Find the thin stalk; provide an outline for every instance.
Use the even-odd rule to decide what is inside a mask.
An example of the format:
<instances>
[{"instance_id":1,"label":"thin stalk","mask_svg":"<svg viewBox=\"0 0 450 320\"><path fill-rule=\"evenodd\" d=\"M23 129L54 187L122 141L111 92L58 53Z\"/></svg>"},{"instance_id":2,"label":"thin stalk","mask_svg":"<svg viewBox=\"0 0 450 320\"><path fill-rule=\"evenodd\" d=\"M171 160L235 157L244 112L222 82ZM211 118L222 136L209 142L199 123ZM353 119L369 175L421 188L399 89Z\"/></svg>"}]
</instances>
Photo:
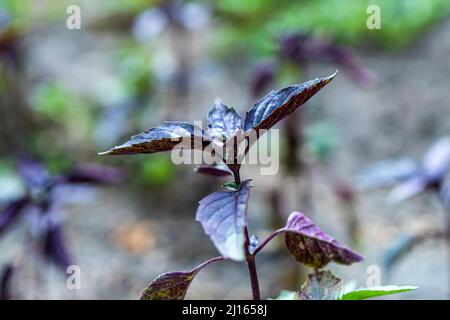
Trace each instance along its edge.
<instances>
[{"instance_id":1,"label":"thin stalk","mask_svg":"<svg viewBox=\"0 0 450 320\"><path fill-rule=\"evenodd\" d=\"M247 227L245 227L245 238L246 236L245 245L245 251L247 264L250 278L251 286L252 290L253 300L259 300L261 299L260 295L259 282L256 267L255 256L254 254L249 252L249 245L250 243L248 231Z\"/></svg>"},{"instance_id":2,"label":"thin stalk","mask_svg":"<svg viewBox=\"0 0 450 320\"><path fill-rule=\"evenodd\" d=\"M255 258L255 254L249 251L250 240L247 226L245 226L244 231L245 238L244 245L244 250L249 273L250 280L253 298L253 300L260 300L261 298L260 294L259 283L256 266ZM240 172L239 168L232 170L235 181L236 184L240 185L241 181L240 176Z\"/></svg>"},{"instance_id":3,"label":"thin stalk","mask_svg":"<svg viewBox=\"0 0 450 320\"><path fill-rule=\"evenodd\" d=\"M241 182L239 170L235 170L234 172L233 170L233 174L235 181L236 184L240 185Z\"/></svg>"}]
</instances>

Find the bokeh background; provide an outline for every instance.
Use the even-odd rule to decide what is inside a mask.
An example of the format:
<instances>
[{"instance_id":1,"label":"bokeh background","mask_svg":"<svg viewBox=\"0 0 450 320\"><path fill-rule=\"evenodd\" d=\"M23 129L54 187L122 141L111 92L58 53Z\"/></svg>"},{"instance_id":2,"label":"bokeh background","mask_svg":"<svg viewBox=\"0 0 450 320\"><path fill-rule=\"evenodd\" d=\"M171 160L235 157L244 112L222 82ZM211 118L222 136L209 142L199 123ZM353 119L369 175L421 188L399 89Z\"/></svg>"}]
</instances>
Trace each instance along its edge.
<instances>
[{"instance_id":1,"label":"bokeh background","mask_svg":"<svg viewBox=\"0 0 450 320\"><path fill-rule=\"evenodd\" d=\"M291 136L280 141L281 155L296 153L302 166L293 170L285 160L278 176L261 176L256 167L243 167L242 177L254 179L249 211L251 231L263 239L293 210L304 210L322 229L365 255L364 262L350 266L331 265L331 269L346 282L365 286L374 264L380 268L381 284L418 285L417 291L391 298L448 299L450 264L447 238L426 240L388 269L385 258L401 238L444 227L446 219L444 211L433 193L425 193L392 208L385 202L389 190L361 190L355 179L369 164L385 159L408 157L418 160L435 140L450 133L450 2L446 0L313 0L291 1L265 0L169 1L133 0L96 1L40 0L26 1L0 0L0 209L36 187L26 180L43 174L41 169L17 170L24 159L33 159L55 176L73 172L73 168L94 164L118 167L126 178L108 180L106 184L76 183L53 188L48 210L57 222L59 233L43 239L32 213L19 214L0 234L0 269L3 283L7 283L9 298L37 299L135 299L150 281L162 272L188 269L218 254L194 218L198 200L219 188L227 179L204 176L193 172L194 166L174 166L168 154L110 157L101 157L96 154L126 140L129 136L167 120L203 120L216 96L242 113L269 90L340 71L336 79L303 107L296 131L285 129ZM227 262L210 266L199 274L188 293L187 298L238 299L251 297L246 265ZM281 289L296 290L304 273L279 243L274 243L257 259L263 297L276 297ZM66 288L65 255L82 270L82 290L70 290ZM68 5L81 6L82 30L69 30L66 26ZM381 30L367 29L367 8L372 3L381 8ZM291 139L300 143L292 152Z\"/></svg>"}]
</instances>

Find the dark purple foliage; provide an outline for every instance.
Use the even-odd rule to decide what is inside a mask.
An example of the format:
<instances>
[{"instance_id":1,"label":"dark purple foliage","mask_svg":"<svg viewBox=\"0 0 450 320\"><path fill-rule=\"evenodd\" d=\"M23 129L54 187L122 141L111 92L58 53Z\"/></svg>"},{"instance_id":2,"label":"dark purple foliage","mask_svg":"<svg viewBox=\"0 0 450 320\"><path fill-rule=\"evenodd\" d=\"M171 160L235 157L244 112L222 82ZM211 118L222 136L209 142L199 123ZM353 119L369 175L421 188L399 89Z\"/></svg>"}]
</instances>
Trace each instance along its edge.
<instances>
[{"instance_id":1,"label":"dark purple foliage","mask_svg":"<svg viewBox=\"0 0 450 320\"><path fill-rule=\"evenodd\" d=\"M337 44L329 40L315 37L309 33L292 33L281 37L278 44L278 55L271 61L266 61L260 64L256 69L253 75L252 86L252 92L254 96L260 95L275 78L276 73L279 71L284 62L294 63L301 71L309 64L313 62L321 62L330 63L339 68L341 68L350 75L353 81L362 86L370 86L376 79L375 73L362 65L352 51L348 48Z\"/></svg>"},{"instance_id":2,"label":"dark purple foliage","mask_svg":"<svg viewBox=\"0 0 450 320\"><path fill-rule=\"evenodd\" d=\"M209 111L208 116L208 121L209 135L214 139L218 139L221 141L225 141L231 138L236 135L238 129L242 129L242 118L234 109L227 106L223 104L221 100L217 99L214 103L213 108Z\"/></svg>"},{"instance_id":3,"label":"dark purple foliage","mask_svg":"<svg viewBox=\"0 0 450 320\"><path fill-rule=\"evenodd\" d=\"M42 256L55 264L64 272L71 263L71 258L63 234L62 226L60 218L54 210L54 191L63 184L90 183L99 183L110 184L117 183L123 180L123 174L120 170L110 167L93 164L85 164L77 167L65 174L57 176L51 175L43 165L36 161L26 159L20 161L18 169L26 187L26 196L14 201L0 212L0 235L20 214L27 214L29 218L31 233L35 236L36 246Z\"/></svg>"},{"instance_id":4,"label":"dark purple foliage","mask_svg":"<svg viewBox=\"0 0 450 320\"><path fill-rule=\"evenodd\" d=\"M9 264L4 266L0 272L0 301L3 300L9 300L13 298L10 291L11 289L11 281L14 271L14 269L12 265Z\"/></svg>"},{"instance_id":5,"label":"dark purple foliage","mask_svg":"<svg viewBox=\"0 0 450 320\"><path fill-rule=\"evenodd\" d=\"M247 217L246 216L247 204L250 192L250 180L242 182L237 191L222 191L211 194L200 201L196 216L196 220L201 223L205 232L211 239L216 247L223 257L238 261L241 261L245 259L244 245L245 241L245 229Z\"/></svg>"},{"instance_id":6,"label":"dark purple foliage","mask_svg":"<svg viewBox=\"0 0 450 320\"><path fill-rule=\"evenodd\" d=\"M274 80L277 69L277 66L275 62L269 61L270 62L265 62L259 65L254 72L252 77L251 90L252 96L256 97L260 95Z\"/></svg>"},{"instance_id":7,"label":"dark purple foliage","mask_svg":"<svg viewBox=\"0 0 450 320\"><path fill-rule=\"evenodd\" d=\"M42 164L36 161L27 159L22 159L19 163L18 170L24 182L29 189L33 190L40 189L43 191L49 187L54 181L54 178Z\"/></svg>"},{"instance_id":8,"label":"dark purple foliage","mask_svg":"<svg viewBox=\"0 0 450 320\"><path fill-rule=\"evenodd\" d=\"M411 160L405 159L394 161L383 161L370 167L363 172L358 183L364 187L379 187L396 185L389 195L389 201L394 204L397 204L421 193L428 190L439 191L443 183L450 166L450 136L444 136L432 145L423 156L421 164L416 164Z\"/></svg>"},{"instance_id":9,"label":"dark purple foliage","mask_svg":"<svg viewBox=\"0 0 450 320\"><path fill-rule=\"evenodd\" d=\"M202 174L213 176L221 177L230 176L233 174L231 170L224 164L217 164L215 165L200 165L195 168L195 172Z\"/></svg>"},{"instance_id":10,"label":"dark purple foliage","mask_svg":"<svg viewBox=\"0 0 450 320\"><path fill-rule=\"evenodd\" d=\"M119 146L117 146L101 154L108 154L112 155L123 154L148 153L153 153L166 151L170 151L173 149L183 141L187 141L190 142L193 149L203 149L210 144L209 138L205 134L202 129L197 127L189 123L172 121L170 122L166 122L162 125L157 127L151 128L140 134L134 136L127 142Z\"/></svg>"},{"instance_id":11,"label":"dark purple foliage","mask_svg":"<svg viewBox=\"0 0 450 320\"><path fill-rule=\"evenodd\" d=\"M300 33L294 33L281 38L280 43L280 55L281 59L285 59L293 62L300 66L304 66L309 63L314 62L322 62L331 63L338 66L350 74L355 82L362 85L369 85L374 81L375 77L374 73L362 66L356 57L349 48L337 44L329 40L314 37L310 34Z\"/></svg>"},{"instance_id":12,"label":"dark purple foliage","mask_svg":"<svg viewBox=\"0 0 450 320\"><path fill-rule=\"evenodd\" d=\"M300 84L290 86L277 91L272 91L254 105L246 115L242 124L242 118L234 109L224 105L220 100L216 100L212 109L208 114L208 133L190 123L182 122L166 122L160 126L149 129L143 133L133 136L129 141L100 154L105 155L111 155L145 153L152 153L170 151L176 147L190 148L202 150L211 144L221 149L226 147L226 142L238 140L242 128L250 135L250 130L270 129L274 125L308 101L314 95L334 78L336 74L324 78L319 78ZM230 160L226 153L221 157L228 165ZM236 151L233 157L237 157Z\"/></svg>"},{"instance_id":13,"label":"dark purple foliage","mask_svg":"<svg viewBox=\"0 0 450 320\"><path fill-rule=\"evenodd\" d=\"M69 266L73 263L66 245L66 241L63 235L61 225L58 224L50 227L45 233L43 237L43 253L45 257L57 265L64 272L66 271L68 266Z\"/></svg>"},{"instance_id":14,"label":"dark purple foliage","mask_svg":"<svg viewBox=\"0 0 450 320\"><path fill-rule=\"evenodd\" d=\"M221 257L217 257L206 261L194 269L189 271L173 272L164 273L154 280L141 294L141 300L183 300L189 287L194 278L200 270L213 262L225 259Z\"/></svg>"},{"instance_id":15,"label":"dark purple foliage","mask_svg":"<svg viewBox=\"0 0 450 320\"><path fill-rule=\"evenodd\" d=\"M5 208L1 211L0 212L0 235L6 230L23 211L28 204L30 203L30 199L28 197L24 197L10 203L6 208Z\"/></svg>"},{"instance_id":16,"label":"dark purple foliage","mask_svg":"<svg viewBox=\"0 0 450 320\"><path fill-rule=\"evenodd\" d=\"M301 212L292 212L289 217L285 227L276 231L266 239L256 248L255 253L257 253L264 248L266 244L279 234L285 233L285 243L289 251L298 262L309 266L315 269L319 269L325 266L331 261L342 264L347 265L357 262L362 261L363 257L325 233Z\"/></svg>"},{"instance_id":17,"label":"dark purple foliage","mask_svg":"<svg viewBox=\"0 0 450 320\"><path fill-rule=\"evenodd\" d=\"M307 217L302 212L293 212L289 217L286 225L284 229L285 235L285 243L288 249L298 262L312 267L315 269L319 269L323 267L331 261L347 265L360 261L364 258L358 254L325 233L318 227Z\"/></svg>"},{"instance_id":18,"label":"dark purple foliage","mask_svg":"<svg viewBox=\"0 0 450 320\"><path fill-rule=\"evenodd\" d=\"M256 236L250 236L247 227L247 208L250 191L250 180L240 181L240 162L236 162L242 153L237 149L244 140L248 142L244 155L253 141L249 139L256 133L257 139L263 130L268 130L305 103L334 78L336 73L328 77L315 79L301 84L289 86L278 91L273 91L257 102L246 114L244 119L233 109L216 100L208 115L208 131L204 132L187 123L179 122L167 122L161 126L149 129L142 134L132 137L129 141L102 154L114 155L119 154L150 153L173 150L181 140L187 139L191 144L182 146L201 150L212 145L215 153L218 147L226 151L233 151L231 158L228 153L220 154L224 163L196 167L197 172L218 176L234 175L234 181L223 184L226 190L213 193L201 200L196 215L196 220L200 222L205 232L210 238L222 257L212 260L227 259L238 261L247 260L254 300L260 298L259 287L255 262L255 256L261 248L277 234L284 232L286 245L293 256L300 262L318 269L333 261L344 264L360 261L362 257L324 233L300 212L293 212L285 228L278 230L267 240L260 244ZM141 299L149 300L158 299L183 299L190 284L197 272L212 261L208 261L191 271L165 273L152 282L143 293ZM351 198L346 193L343 197ZM196 138L204 138L200 142Z\"/></svg>"},{"instance_id":19,"label":"dark purple foliage","mask_svg":"<svg viewBox=\"0 0 450 320\"><path fill-rule=\"evenodd\" d=\"M62 177L63 182L70 183L96 183L113 184L117 184L123 181L125 177L123 171L116 168L102 165L94 164L83 164L76 167L70 171Z\"/></svg>"},{"instance_id":20,"label":"dark purple foliage","mask_svg":"<svg viewBox=\"0 0 450 320\"><path fill-rule=\"evenodd\" d=\"M337 73L325 78L317 78L304 83L287 87L277 91L272 91L256 103L246 114L244 125L244 130L247 131L253 129L258 130L263 129L267 130L305 103L314 95L334 78Z\"/></svg>"}]
</instances>

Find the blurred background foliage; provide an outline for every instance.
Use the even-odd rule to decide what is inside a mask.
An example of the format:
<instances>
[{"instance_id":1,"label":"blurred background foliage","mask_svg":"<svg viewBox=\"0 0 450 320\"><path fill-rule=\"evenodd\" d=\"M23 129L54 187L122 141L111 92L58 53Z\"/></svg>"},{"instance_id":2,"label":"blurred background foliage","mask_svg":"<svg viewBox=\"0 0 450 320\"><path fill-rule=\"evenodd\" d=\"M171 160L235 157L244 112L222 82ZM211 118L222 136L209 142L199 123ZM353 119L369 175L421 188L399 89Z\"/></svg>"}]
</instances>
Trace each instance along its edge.
<instances>
[{"instance_id":1,"label":"blurred background foliage","mask_svg":"<svg viewBox=\"0 0 450 320\"><path fill-rule=\"evenodd\" d=\"M166 120L203 120L215 94L241 112L256 99L251 91L253 72L263 62L281 60L273 81L267 90L314 76L294 62L280 56L280 38L292 34L303 34L354 50L364 58L387 54L403 56L416 48L414 44L438 28L450 15L450 0L233 0L200 1L156 0L22 0L0 0L0 205L24 193L24 186L16 170L17 160L26 155L38 159L53 173L64 172L78 163L88 162L109 163L127 170L130 190L145 199L151 194L157 198L150 210L168 212L188 211L190 220L195 208L186 207L186 202L194 206L200 195L212 190L212 183L197 177L184 179L192 169L173 165L169 154L130 157L100 158L97 153L122 142L130 136ZM352 117L358 119L352 143L360 152L350 155L342 150L341 131L347 127L347 115L340 111L327 111L336 101L313 99L314 108L306 108L308 119L304 129L304 150L310 163L333 166L338 157L345 166L348 159L369 156L376 148L377 136L361 137L359 114ZM369 111L382 132L385 127L397 133L405 122L402 113L398 121L393 114L398 101L392 101L394 107L379 115L375 109ZM82 31L68 31L65 25L66 9L71 3L82 7ZM366 26L368 5L378 5L382 12L380 30L369 30ZM389 80L403 82L386 71L390 65L384 62L377 65ZM386 154L393 154L401 148L385 140ZM179 203L163 192L175 193L190 200ZM346 92L332 94L342 98L339 105L344 110L347 103ZM423 115L425 126L429 131L436 127L428 116ZM409 80L425 88L419 73ZM281 153L285 154L289 142L283 137L280 145ZM416 102L409 100L411 89L402 93L409 107ZM384 87L378 97L389 97L390 91ZM333 62L327 64L333 71L339 67ZM355 90L355 86L338 87L344 90ZM378 103L372 95L371 105ZM364 105L366 99L355 100ZM324 113L335 117L324 118Z\"/></svg>"},{"instance_id":2,"label":"blurred background foliage","mask_svg":"<svg viewBox=\"0 0 450 320\"><path fill-rule=\"evenodd\" d=\"M145 126L140 121L142 114L148 117L159 113L154 108L160 100L161 84L158 68L158 52L171 49L171 45L159 39L143 44L137 40L129 30L139 13L153 7L163 6L171 1L129 0L113 1L28 1L0 0L0 8L3 34L13 29L17 38L45 30L45 26L64 21L65 15L61 14L69 4L80 4L83 8L83 28L123 34L111 56L116 78L105 84L93 84L93 88L107 90L109 94L83 95L52 78L27 83L26 98L33 120L42 129L35 132L26 140L27 148L48 163L49 167L58 170L68 166L74 161L73 152L80 156L92 155L99 147L115 143L128 134ZM242 61L258 61L276 54L279 36L295 32L306 32L341 43L380 49L398 49L407 45L450 13L450 2L446 0L400 0L396 1L384 0L362 1L326 0L279 1L273 0L221 0L213 2L203 1L194 1L212 14L213 23L209 24L207 49L214 58L224 61L238 57ZM171 165L163 166L165 157L160 157L144 165L139 172L139 180L161 181L171 176ZM312 137L311 149L323 158L334 143L328 141L329 132L322 126L311 130L307 137ZM365 27L367 16L366 9L369 4L379 5L383 12L381 30L373 33ZM287 63L277 75L278 83L283 84L298 81L298 72ZM180 6L182 2L172 1L175 6ZM53 141L51 148L48 147L48 141Z\"/></svg>"}]
</instances>

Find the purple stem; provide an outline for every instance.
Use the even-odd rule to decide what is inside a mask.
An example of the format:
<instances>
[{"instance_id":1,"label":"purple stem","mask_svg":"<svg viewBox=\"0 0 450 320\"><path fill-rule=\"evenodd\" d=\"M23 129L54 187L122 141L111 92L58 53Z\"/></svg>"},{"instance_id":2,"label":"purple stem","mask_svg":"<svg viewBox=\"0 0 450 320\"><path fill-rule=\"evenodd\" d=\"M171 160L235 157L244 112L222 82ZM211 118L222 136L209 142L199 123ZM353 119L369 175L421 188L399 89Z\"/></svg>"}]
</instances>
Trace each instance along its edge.
<instances>
[{"instance_id":1,"label":"purple stem","mask_svg":"<svg viewBox=\"0 0 450 320\"><path fill-rule=\"evenodd\" d=\"M215 257L208 260L199 265L194 269L199 270L205 267L214 262L218 261L225 260L225 258L221 256L217 256L219 257Z\"/></svg>"},{"instance_id":2,"label":"purple stem","mask_svg":"<svg viewBox=\"0 0 450 320\"><path fill-rule=\"evenodd\" d=\"M255 254L249 251L250 240L247 225L245 225L244 232L245 237L244 248L250 278L251 286L252 290L253 300L260 300L261 298L260 294L259 283L256 266L255 258ZM230 169L232 170L236 184L241 185L240 172L240 167L235 167Z\"/></svg>"},{"instance_id":3,"label":"purple stem","mask_svg":"<svg viewBox=\"0 0 450 320\"><path fill-rule=\"evenodd\" d=\"M247 264L249 272L250 279L251 285L252 290L253 300L259 300L261 299L259 286L259 282L256 267L255 257L255 253L253 252L254 253L249 252L249 246L250 242L249 237L247 226L246 225L244 235L245 233L245 251Z\"/></svg>"},{"instance_id":4,"label":"purple stem","mask_svg":"<svg viewBox=\"0 0 450 320\"><path fill-rule=\"evenodd\" d=\"M280 229L279 229L274 232L268 237L261 242L255 250L254 249L253 255L255 255L261 250L275 237L279 234L286 231L284 230L286 229L282 228Z\"/></svg>"}]
</instances>

